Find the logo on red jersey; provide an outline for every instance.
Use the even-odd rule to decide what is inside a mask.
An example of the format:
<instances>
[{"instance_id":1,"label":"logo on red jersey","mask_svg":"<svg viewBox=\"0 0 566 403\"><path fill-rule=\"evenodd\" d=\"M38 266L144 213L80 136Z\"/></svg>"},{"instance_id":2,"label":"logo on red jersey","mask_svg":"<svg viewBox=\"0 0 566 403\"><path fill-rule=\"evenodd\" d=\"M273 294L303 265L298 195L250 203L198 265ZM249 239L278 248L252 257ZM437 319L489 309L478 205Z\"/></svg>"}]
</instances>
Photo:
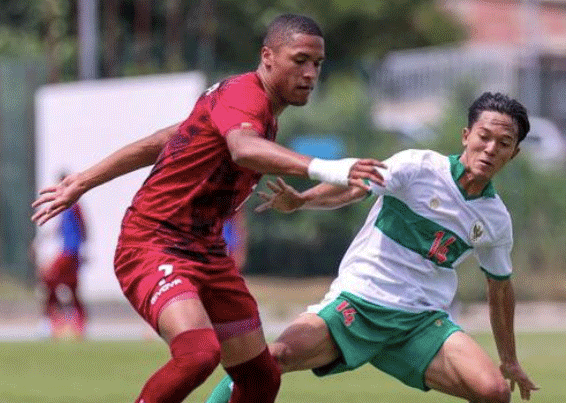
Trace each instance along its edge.
<instances>
[{"instance_id":1,"label":"logo on red jersey","mask_svg":"<svg viewBox=\"0 0 566 403\"><path fill-rule=\"evenodd\" d=\"M182 284L182 279L177 278L170 282L165 282L165 280L161 280L159 283L160 287L151 298L150 302L152 306L153 305L157 302L158 298L164 293L168 291L174 287L179 285Z\"/></svg>"}]
</instances>

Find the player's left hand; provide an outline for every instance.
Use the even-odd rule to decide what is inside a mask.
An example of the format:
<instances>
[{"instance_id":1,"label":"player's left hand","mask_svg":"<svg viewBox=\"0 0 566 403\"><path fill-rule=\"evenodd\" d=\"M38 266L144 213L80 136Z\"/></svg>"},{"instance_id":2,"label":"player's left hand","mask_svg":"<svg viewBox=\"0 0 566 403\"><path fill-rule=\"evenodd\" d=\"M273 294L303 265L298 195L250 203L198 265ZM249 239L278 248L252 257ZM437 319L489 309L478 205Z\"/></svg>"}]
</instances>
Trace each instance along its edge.
<instances>
[{"instance_id":1,"label":"player's left hand","mask_svg":"<svg viewBox=\"0 0 566 403\"><path fill-rule=\"evenodd\" d=\"M531 391L535 391L539 389L529 378L525 372L522 369L518 363L502 363L500 366L500 370L505 378L510 380L510 387L513 392L516 383L519 387L521 398L524 400L529 400L531 395Z\"/></svg>"},{"instance_id":2,"label":"player's left hand","mask_svg":"<svg viewBox=\"0 0 566 403\"><path fill-rule=\"evenodd\" d=\"M290 213L301 207L305 202L298 191L278 177L275 184L270 181L266 182L266 185L273 193L258 192L258 196L264 200L265 202L256 207L253 211L262 212L271 209L275 209L281 212Z\"/></svg>"},{"instance_id":3,"label":"player's left hand","mask_svg":"<svg viewBox=\"0 0 566 403\"><path fill-rule=\"evenodd\" d=\"M368 191L370 188L365 181L366 180L372 181L380 186L385 186L385 180L378 168L385 169L388 167L382 162L375 159L360 159L353 164L350 170L348 178L348 184L351 186L356 186Z\"/></svg>"}]
</instances>

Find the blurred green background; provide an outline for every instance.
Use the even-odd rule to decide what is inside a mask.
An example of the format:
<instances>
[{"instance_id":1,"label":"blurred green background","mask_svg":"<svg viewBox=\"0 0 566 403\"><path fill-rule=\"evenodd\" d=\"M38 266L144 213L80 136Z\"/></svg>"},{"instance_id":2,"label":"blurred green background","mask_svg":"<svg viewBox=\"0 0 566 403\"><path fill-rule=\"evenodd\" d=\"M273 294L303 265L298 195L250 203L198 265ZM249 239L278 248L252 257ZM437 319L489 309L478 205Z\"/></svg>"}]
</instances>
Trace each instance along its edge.
<instances>
[{"instance_id":1,"label":"blurred green background","mask_svg":"<svg viewBox=\"0 0 566 403\"><path fill-rule=\"evenodd\" d=\"M315 156L317 140L332 140L333 155L384 158L404 148L431 148L446 153L458 153L468 105L484 89L489 72L480 69L477 75L452 75L449 84L431 85L428 70L418 59L431 49L443 56L451 49L464 53L467 46L482 44L482 26L466 18L457 2L425 0L384 1L315 0L305 3L292 0L200 0L190 1L110 0L104 1L34 0L0 1L0 290L9 295L21 288L31 290L35 282L33 262L28 249L36 231L29 219L35 194L34 159L33 93L43 84L193 70L203 70L211 83L222 77L256 68L264 27L275 16L285 11L311 15L325 31L327 56L319 85L307 107L287 109L280 119L279 142L294 148L302 138ZM566 178L563 158L542 166L535 152L521 154L495 179L495 186L514 218L515 242L514 255L516 292L520 300L566 301ZM363 221L373 199L332 212L299 212L295 214L252 213L259 200L253 196L247 204L251 238L246 274L282 277L334 276L343 253ZM488 37L484 42L522 50L511 73L510 85L502 88L527 105L531 114L553 121L564 134L565 101L557 102L556 92L566 88L566 41L559 42L543 22L553 17L566 19L566 2L536 2L538 9L525 9L522 2L488 2L503 16L523 15L518 34ZM442 98L433 117L414 125L427 102L418 104L402 117L414 126L379 124L380 105L407 109L407 101L416 99L416 87L429 91L420 98ZM474 262L462 268L459 295L463 301L485 300L484 281ZM392 61L401 59L414 72L391 80ZM499 63L499 54L482 52L478 57L459 66L474 65L482 58ZM528 16L542 16L535 42ZM308 181L288 180L301 190L312 184ZM467 1L468 7L486 7L483 1ZM433 57L433 67L442 61ZM440 72L439 82L448 76ZM525 56L523 49L534 50Z\"/></svg>"}]
</instances>

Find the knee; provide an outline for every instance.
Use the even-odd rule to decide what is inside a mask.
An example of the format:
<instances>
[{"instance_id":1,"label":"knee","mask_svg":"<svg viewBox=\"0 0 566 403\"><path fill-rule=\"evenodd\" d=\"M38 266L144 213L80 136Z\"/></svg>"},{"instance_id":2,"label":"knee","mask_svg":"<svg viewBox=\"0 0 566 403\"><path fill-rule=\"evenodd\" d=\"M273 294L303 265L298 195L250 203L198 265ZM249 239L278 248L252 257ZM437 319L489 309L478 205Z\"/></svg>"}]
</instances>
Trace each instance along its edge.
<instances>
[{"instance_id":1,"label":"knee","mask_svg":"<svg viewBox=\"0 0 566 403\"><path fill-rule=\"evenodd\" d=\"M278 363L282 372L284 373L293 371L295 368L301 364L299 358L296 353L296 350L287 344L283 343L275 343L272 345L270 345L270 351L273 356Z\"/></svg>"},{"instance_id":2,"label":"knee","mask_svg":"<svg viewBox=\"0 0 566 403\"><path fill-rule=\"evenodd\" d=\"M192 372L194 367L198 367L203 374L210 375L219 364L221 355L220 352L220 348L216 349L211 346L202 348L200 351L194 353L181 355L174 357L175 364L181 371Z\"/></svg>"},{"instance_id":3,"label":"knee","mask_svg":"<svg viewBox=\"0 0 566 403\"><path fill-rule=\"evenodd\" d=\"M292 352L289 346L286 344L278 342L269 345L269 351L280 367L282 372L288 372L288 370L292 365Z\"/></svg>"},{"instance_id":4,"label":"knee","mask_svg":"<svg viewBox=\"0 0 566 403\"><path fill-rule=\"evenodd\" d=\"M484 402L495 403L509 403L511 400L511 393L508 383L503 379L494 379L486 382L483 382L480 386L479 394L481 395L480 401Z\"/></svg>"},{"instance_id":5,"label":"knee","mask_svg":"<svg viewBox=\"0 0 566 403\"><path fill-rule=\"evenodd\" d=\"M181 334L174 339L170 346L172 357L176 367L183 372L192 372L195 367L198 367L202 374L210 375L219 364L221 357L220 345L215 335L212 331L194 331Z\"/></svg>"}]
</instances>

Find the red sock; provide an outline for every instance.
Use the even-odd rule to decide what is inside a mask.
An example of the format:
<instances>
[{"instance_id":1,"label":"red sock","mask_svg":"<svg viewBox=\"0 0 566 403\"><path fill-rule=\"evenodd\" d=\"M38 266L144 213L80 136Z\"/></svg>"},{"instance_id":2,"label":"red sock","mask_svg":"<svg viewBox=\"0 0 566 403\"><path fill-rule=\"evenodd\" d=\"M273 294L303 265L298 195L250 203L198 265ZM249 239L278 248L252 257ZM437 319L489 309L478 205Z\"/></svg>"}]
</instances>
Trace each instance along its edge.
<instances>
[{"instance_id":1,"label":"red sock","mask_svg":"<svg viewBox=\"0 0 566 403\"><path fill-rule=\"evenodd\" d=\"M220 346L215 333L213 329L197 329L184 332L175 337L170 344L172 359L157 371L146 383L136 403L181 403L188 394L202 383L214 370L220 361Z\"/></svg>"},{"instance_id":2,"label":"red sock","mask_svg":"<svg viewBox=\"0 0 566 403\"><path fill-rule=\"evenodd\" d=\"M280 384L281 372L277 363L266 348L260 355L251 360L235 366L225 369L235 383L229 403L274 403Z\"/></svg>"}]
</instances>

